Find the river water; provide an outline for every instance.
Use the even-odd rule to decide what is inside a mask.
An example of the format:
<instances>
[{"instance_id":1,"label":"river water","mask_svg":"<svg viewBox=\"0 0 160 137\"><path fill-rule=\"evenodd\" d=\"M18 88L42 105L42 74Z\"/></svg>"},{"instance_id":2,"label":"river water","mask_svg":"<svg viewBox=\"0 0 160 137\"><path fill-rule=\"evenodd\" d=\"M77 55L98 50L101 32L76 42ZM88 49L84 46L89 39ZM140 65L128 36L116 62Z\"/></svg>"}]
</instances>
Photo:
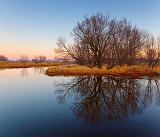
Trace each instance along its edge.
<instances>
[{"instance_id":1,"label":"river water","mask_svg":"<svg viewBox=\"0 0 160 137\"><path fill-rule=\"evenodd\" d=\"M130 79L125 78L103 77L88 77L90 76L82 77L49 77L44 74L46 68L27 68L23 69L12 69L0 70L0 137L118 137L160 137L160 95L158 78Z\"/></svg>"}]
</instances>

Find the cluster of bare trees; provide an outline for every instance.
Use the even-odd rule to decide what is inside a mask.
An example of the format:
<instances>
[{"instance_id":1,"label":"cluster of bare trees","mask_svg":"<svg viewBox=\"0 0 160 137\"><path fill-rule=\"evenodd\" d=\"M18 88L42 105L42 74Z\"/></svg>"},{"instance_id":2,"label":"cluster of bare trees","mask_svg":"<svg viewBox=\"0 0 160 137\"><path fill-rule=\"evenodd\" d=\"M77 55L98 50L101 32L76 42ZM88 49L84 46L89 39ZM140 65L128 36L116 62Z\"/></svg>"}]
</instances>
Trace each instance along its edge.
<instances>
[{"instance_id":1,"label":"cluster of bare trees","mask_svg":"<svg viewBox=\"0 0 160 137\"><path fill-rule=\"evenodd\" d=\"M5 61L3 62L8 61L8 58L5 56L4 55L0 55L0 61Z\"/></svg>"},{"instance_id":2,"label":"cluster of bare trees","mask_svg":"<svg viewBox=\"0 0 160 137\"><path fill-rule=\"evenodd\" d=\"M35 56L32 60L32 62L37 63L42 63L46 61L46 56L41 55L39 56ZM28 56L26 55L22 55L19 60L20 62L25 63L30 61Z\"/></svg>"},{"instance_id":3,"label":"cluster of bare trees","mask_svg":"<svg viewBox=\"0 0 160 137\"><path fill-rule=\"evenodd\" d=\"M41 56L43 55L34 57L34 59L32 59L32 62L38 63L42 63L46 61L46 56Z\"/></svg>"},{"instance_id":4,"label":"cluster of bare trees","mask_svg":"<svg viewBox=\"0 0 160 137\"><path fill-rule=\"evenodd\" d=\"M133 25L125 19L120 20L114 19L110 19L109 15L105 16L100 13L89 17L86 16L82 22L78 22L76 26L73 30L72 34L74 38L74 42L71 44L67 44L65 40L61 38L58 41L58 49L55 50L65 58L69 57L71 59L75 60L78 64L85 65L90 67L94 67L96 66L100 68L105 64L107 68L111 68L117 65L122 65L126 64L130 65L135 64L137 59L140 55L141 51L146 51L144 52L149 60L152 58L156 64L159 59L159 49L155 50L155 39L152 35L145 31L140 30L140 29ZM155 67L154 63L150 66ZM154 51L154 53L150 52Z\"/></svg>"}]
</instances>

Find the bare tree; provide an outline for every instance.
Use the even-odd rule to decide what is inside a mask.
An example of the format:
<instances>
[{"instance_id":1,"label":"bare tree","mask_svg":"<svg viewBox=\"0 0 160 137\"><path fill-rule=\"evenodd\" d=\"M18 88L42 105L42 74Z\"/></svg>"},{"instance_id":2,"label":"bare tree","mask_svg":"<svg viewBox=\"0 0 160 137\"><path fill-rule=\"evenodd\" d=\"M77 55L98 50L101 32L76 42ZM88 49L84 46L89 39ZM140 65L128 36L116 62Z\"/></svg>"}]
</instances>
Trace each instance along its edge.
<instances>
[{"instance_id":1,"label":"bare tree","mask_svg":"<svg viewBox=\"0 0 160 137\"><path fill-rule=\"evenodd\" d=\"M7 61L9 59L3 55L0 55L0 61Z\"/></svg>"},{"instance_id":2,"label":"bare tree","mask_svg":"<svg viewBox=\"0 0 160 137\"><path fill-rule=\"evenodd\" d=\"M111 35L109 31L112 29L109 30L110 25L108 16L104 16L100 14L97 14L97 15L89 17L88 19L87 15L84 20L82 22L78 22L76 27L74 28L73 33L74 39L74 43L71 45L67 45L64 40L60 39L58 42L58 46L62 49L63 49L63 53L67 54L72 58L76 60L78 64L90 66L98 66L100 69L102 66L102 60L103 54L105 51L105 46L109 41L109 35ZM107 30L107 34L106 32Z\"/></svg>"},{"instance_id":3,"label":"bare tree","mask_svg":"<svg viewBox=\"0 0 160 137\"><path fill-rule=\"evenodd\" d=\"M144 50L145 52L148 65L148 67L153 69L159 62L160 56L160 38L155 39L153 36L148 34L146 44L145 50Z\"/></svg>"},{"instance_id":4,"label":"bare tree","mask_svg":"<svg viewBox=\"0 0 160 137\"><path fill-rule=\"evenodd\" d=\"M116 65L122 65L126 64L130 65L134 64L138 54L144 46L145 41L146 33L140 30L136 27L131 25L131 24L129 21L128 23L126 19L122 19L124 20L116 21L116 26L115 31L116 29L113 39L113 45L111 42L111 52L109 52L109 56L112 55L113 60L108 59L109 61L113 61L112 62L111 66L108 66L111 68Z\"/></svg>"},{"instance_id":5,"label":"bare tree","mask_svg":"<svg viewBox=\"0 0 160 137\"><path fill-rule=\"evenodd\" d=\"M27 63L29 60L29 59L28 55L21 55L20 59L18 60L23 63Z\"/></svg>"}]
</instances>

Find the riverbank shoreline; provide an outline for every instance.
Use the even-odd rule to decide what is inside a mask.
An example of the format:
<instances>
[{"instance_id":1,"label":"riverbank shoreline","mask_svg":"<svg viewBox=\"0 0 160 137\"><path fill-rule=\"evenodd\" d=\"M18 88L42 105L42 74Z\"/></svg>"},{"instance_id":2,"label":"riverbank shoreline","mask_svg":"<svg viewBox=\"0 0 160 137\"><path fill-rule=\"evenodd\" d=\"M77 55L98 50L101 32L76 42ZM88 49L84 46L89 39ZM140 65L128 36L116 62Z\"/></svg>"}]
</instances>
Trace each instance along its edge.
<instances>
[{"instance_id":1,"label":"riverbank shoreline","mask_svg":"<svg viewBox=\"0 0 160 137\"><path fill-rule=\"evenodd\" d=\"M96 68L91 68L84 66L80 66L76 65L78 66L57 66L49 67L46 71L46 75L51 76L107 76L122 77L126 77L137 78L145 76L148 77L158 76L156 75L160 74L160 67L154 68L156 69L150 69L145 66L140 65L136 66L127 66L115 67L111 69L106 69L104 66L102 69Z\"/></svg>"},{"instance_id":2,"label":"riverbank shoreline","mask_svg":"<svg viewBox=\"0 0 160 137\"><path fill-rule=\"evenodd\" d=\"M38 63L28 62L24 63L16 62L0 62L0 69L15 69L22 68L41 67L48 67L46 71L46 75L51 76L107 76L120 77L124 77L137 78L145 76L147 77L151 77L160 75L160 66L157 67L153 69L148 68L146 65L124 66L121 66L115 67L111 69L106 69L106 67L102 67L102 69L96 68L97 67L91 68L85 66L75 65L65 65L61 63L50 63L52 62Z\"/></svg>"}]
</instances>

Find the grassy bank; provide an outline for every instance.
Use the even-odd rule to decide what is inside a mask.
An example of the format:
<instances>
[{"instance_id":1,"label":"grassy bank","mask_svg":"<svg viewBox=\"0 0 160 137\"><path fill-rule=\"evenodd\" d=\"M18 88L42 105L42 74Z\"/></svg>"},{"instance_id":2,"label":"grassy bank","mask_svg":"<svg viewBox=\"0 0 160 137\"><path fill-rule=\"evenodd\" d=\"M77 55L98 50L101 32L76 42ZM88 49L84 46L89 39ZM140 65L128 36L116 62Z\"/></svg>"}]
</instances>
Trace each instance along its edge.
<instances>
[{"instance_id":1,"label":"grassy bank","mask_svg":"<svg viewBox=\"0 0 160 137\"><path fill-rule=\"evenodd\" d=\"M38 67L45 67L58 66L63 64L61 63L52 63L48 62L44 63L37 63L29 62L25 63L15 62L0 62L0 69L11 68L23 68Z\"/></svg>"},{"instance_id":2,"label":"grassy bank","mask_svg":"<svg viewBox=\"0 0 160 137\"><path fill-rule=\"evenodd\" d=\"M56 76L60 75L65 76L83 76L87 75L94 76L110 76L133 77L135 78L144 76L148 76L150 77L155 75L160 74L160 67L158 67L155 69L149 69L145 66L140 65L138 66L128 66L116 67L111 69L107 69L104 67L101 69L95 68L91 68L83 66L57 66L51 67L47 69L46 74L49 76Z\"/></svg>"}]
</instances>

